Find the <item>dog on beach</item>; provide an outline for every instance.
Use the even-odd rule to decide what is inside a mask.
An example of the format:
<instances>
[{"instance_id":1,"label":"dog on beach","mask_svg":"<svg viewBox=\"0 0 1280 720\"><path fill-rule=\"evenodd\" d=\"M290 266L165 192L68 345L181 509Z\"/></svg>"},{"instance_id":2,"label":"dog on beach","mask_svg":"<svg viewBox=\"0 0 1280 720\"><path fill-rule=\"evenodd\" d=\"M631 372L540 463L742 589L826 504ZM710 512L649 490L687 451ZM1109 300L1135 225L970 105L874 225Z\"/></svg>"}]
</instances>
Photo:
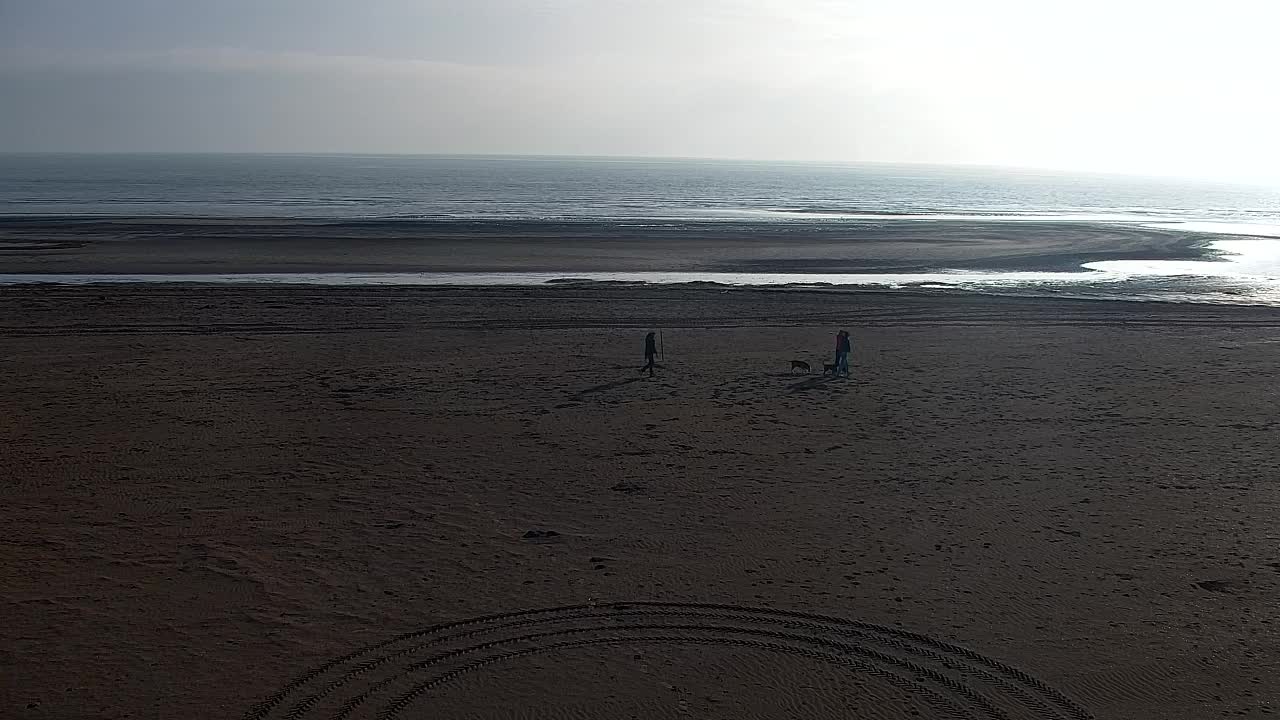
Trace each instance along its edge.
<instances>
[{"instance_id":1,"label":"dog on beach","mask_svg":"<svg viewBox=\"0 0 1280 720\"><path fill-rule=\"evenodd\" d=\"M836 371L836 363L823 363L823 373L824 375L828 374L835 375Z\"/></svg>"},{"instance_id":2,"label":"dog on beach","mask_svg":"<svg viewBox=\"0 0 1280 720\"><path fill-rule=\"evenodd\" d=\"M790 364L791 371L798 369L802 370L807 373L811 373L811 366L807 362L799 360L792 360Z\"/></svg>"}]
</instances>

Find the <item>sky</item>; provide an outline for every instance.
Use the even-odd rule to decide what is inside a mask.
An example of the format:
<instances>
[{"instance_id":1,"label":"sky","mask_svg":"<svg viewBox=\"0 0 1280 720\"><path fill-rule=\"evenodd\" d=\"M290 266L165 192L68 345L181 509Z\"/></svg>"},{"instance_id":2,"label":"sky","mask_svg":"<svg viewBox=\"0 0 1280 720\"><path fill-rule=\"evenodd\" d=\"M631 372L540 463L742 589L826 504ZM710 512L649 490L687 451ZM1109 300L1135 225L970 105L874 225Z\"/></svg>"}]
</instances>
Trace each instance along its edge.
<instances>
[{"instance_id":1,"label":"sky","mask_svg":"<svg viewBox=\"0 0 1280 720\"><path fill-rule=\"evenodd\" d=\"M600 155L971 164L1280 182L1280 53L1274 41L1280 8L1275 0L965 0L274 0L0 0L0 151L111 152L297 152Z\"/></svg>"}]
</instances>

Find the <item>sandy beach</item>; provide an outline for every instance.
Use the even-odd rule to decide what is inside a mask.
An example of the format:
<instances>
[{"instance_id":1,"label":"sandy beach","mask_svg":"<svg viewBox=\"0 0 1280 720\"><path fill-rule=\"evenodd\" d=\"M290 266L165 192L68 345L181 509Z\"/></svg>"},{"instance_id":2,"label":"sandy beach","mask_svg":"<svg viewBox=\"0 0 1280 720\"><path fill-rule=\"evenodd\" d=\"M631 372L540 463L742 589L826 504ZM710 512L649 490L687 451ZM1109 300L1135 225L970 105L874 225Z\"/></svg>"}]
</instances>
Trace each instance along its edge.
<instances>
[{"instance_id":1,"label":"sandy beach","mask_svg":"<svg viewBox=\"0 0 1280 720\"><path fill-rule=\"evenodd\" d=\"M31 720L98 718L954 718L1170 720L1280 716L1280 454L1275 443L1280 310L860 293L593 286L486 290L186 287L0 288L0 488L0 715ZM789 372L792 358L820 366L841 327L854 337L851 380ZM661 328L665 356L654 379L639 376L643 334ZM57 257L30 258L33 268L106 269ZM416 636L436 625L553 607L561 610L485 620Z\"/></svg>"}]
</instances>

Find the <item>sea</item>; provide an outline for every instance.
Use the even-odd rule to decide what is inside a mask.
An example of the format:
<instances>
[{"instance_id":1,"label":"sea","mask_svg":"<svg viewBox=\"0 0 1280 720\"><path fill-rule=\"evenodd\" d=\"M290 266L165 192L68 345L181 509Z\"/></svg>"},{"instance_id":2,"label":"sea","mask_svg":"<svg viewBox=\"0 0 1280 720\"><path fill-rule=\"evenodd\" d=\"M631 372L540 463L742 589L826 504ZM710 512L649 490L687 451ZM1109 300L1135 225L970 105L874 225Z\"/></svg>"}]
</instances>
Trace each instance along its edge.
<instances>
[{"instance_id":1,"label":"sea","mask_svg":"<svg viewBox=\"0 0 1280 720\"><path fill-rule=\"evenodd\" d=\"M611 224L751 222L790 225L856 223L1044 222L1122 224L1203 233L1210 238L1217 260L1121 260L1084 263L1076 272L1024 273L967 269L920 274L710 273L614 272L572 273L576 281L718 282L730 285L810 284L954 289L1011 294L1045 293L1150 300L1280 305L1280 187L990 168L805 162L797 163L642 158L336 155L114 155L0 154L0 217L139 217L290 220L549 221ZM561 273L285 273L182 275L77 275L6 273L0 253L0 283L61 282L255 282L322 284L538 284L568 279Z\"/></svg>"}]
</instances>

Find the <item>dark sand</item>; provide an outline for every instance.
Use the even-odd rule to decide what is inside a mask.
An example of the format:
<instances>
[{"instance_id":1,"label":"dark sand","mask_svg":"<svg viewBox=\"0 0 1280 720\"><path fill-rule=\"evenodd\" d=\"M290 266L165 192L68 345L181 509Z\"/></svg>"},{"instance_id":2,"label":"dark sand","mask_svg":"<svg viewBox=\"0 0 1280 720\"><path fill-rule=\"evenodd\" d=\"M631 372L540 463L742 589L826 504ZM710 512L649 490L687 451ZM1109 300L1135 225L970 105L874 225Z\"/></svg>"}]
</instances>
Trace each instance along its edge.
<instances>
[{"instance_id":1,"label":"dark sand","mask_svg":"<svg viewBox=\"0 0 1280 720\"><path fill-rule=\"evenodd\" d=\"M380 272L509 272L670 271L735 272L924 272L939 269L1042 270L1075 271L1085 262L1104 260L1201 259L1209 237L1178 231L1104 224L1032 222L817 221L801 222L665 222L376 220L362 221L308 221L129 218L96 219L0 217L0 256L5 272L88 273Z\"/></svg>"},{"instance_id":2,"label":"dark sand","mask_svg":"<svg viewBox=\"0 0 1280 720\"><path fill-rule=\"evenodd\" d=\"M1280 711L1280 453L1276 445L1280 312L1274 310L709 289L352 290L127 288L0 289L0 464L4 473L0 512L0 716L20 718L238 718L273 697L254 717L334 718L359 691L375 689L350 718L1073 718L1072 706L1109 719L1275 718ZM466 625L451 645L431 635L383 664L326 671L296 694L277 694L291 679L362 646L433 625L493 613L595 602L603 605L527 626L559 635L507 642L384 675L388 667L526 626ZM789 359L822 360L839 326L854 334L854 378L848 382L787 374ZM645 600L774 608L874 623L855 627L724 610L618 608L607 603ZM662 325L667 358L656 380L637 379L644 329ZM466 669L415 695L413 685L448 667ZM969 655L894 628L965 646ZM800 635L823 652L794 651Z\"/></svg>"}]
</instances>

